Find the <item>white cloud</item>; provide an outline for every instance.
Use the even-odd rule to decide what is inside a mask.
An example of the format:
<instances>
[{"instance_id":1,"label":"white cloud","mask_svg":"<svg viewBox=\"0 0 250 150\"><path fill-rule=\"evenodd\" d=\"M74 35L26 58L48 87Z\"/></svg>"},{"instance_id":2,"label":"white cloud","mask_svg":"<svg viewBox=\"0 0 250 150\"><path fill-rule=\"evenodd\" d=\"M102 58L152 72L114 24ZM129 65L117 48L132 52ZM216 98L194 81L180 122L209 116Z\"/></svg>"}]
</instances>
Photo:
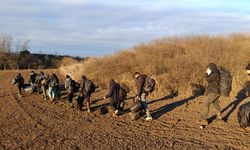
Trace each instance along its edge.
<instances>
[{"instance_id":1,"label":"white cloud","mask_svg":"<svg viewBox=\"0 0 250 150\"><path fill-rule=\"evenodd\" d=\"M0 11L0 34L7 33L12 35L17 38L31 39L32 47L32 51L39 51L47 49L47 52L59 51L61 53L88 55L96 55L110 53L116 50L127 48L132 45L137 43L151 40L157 38L174 35L201 34L221 34L231 32L246 31L250 31L250 21L249 10L245 7L241 7L243 3L236 3L231 0L226 2L221 0L214 2L207 0L178 0L172 1L158 0L154 1L140 0L112 0L108 1L102 0L56 0L52 1L46 0L33 2L33 0L1 0Z\"/></svg>"}]
</instances>

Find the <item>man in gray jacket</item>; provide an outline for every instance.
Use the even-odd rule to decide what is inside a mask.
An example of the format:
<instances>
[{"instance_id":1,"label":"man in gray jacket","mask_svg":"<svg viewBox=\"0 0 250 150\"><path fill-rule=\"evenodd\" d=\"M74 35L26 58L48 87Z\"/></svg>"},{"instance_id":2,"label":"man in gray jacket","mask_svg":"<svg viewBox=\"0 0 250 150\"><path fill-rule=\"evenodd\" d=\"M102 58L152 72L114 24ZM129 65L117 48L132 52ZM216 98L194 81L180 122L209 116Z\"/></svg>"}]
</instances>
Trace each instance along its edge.
<instances>
[{"instance_id":1,"label":"man in gray jacket","mask_svg":"<svg viewBox=\"0 0 250 150\"><path fill-rule=\"evenodd\" d=\"M146 101L146 97L148 94L144 89L144 87L147 76L139 73L140 72L136 72L134 75L134 76L136 80L137 94L136 93L137 99L138 99L142 101L142 106L146 113L146 120L149 121L153 119L148 108L147 102Z\"/></svg>"}]
</instances>

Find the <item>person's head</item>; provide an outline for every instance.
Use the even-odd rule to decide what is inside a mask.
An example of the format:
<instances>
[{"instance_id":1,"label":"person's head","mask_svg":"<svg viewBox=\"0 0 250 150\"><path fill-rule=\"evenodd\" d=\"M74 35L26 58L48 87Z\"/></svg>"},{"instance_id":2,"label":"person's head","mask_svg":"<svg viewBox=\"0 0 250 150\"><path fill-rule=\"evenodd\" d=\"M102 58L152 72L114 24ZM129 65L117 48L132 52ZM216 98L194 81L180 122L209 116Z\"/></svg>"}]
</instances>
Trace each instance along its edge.
<instances>
[{"instance_id":1,"label":"person's head","mask_svg":"<svg viewBox=\"0 0 250 150\"><path fill-rule=\"evenodd\" d=\"M84 75L82 75L82 80L86 80L88 78Z\"/></svg>"},{"instance_id":2,"label":"person's head","mask_svg":"<svg viewBox=\"0 0 250 150\"><path fill-rule=\"evenodd\" d=\"M66 78L70 78L70 76L68 75L66 75Z\"/></svg>"},{"instance_id":3,"label":"person's head","mask_svg":"<svg viewBox=\"0 0 250 150\"><path fill-rule=\"evenodd\" d=\"M34 74L34 71L31 71L31 74Z\"/></svg>"},{"instance_id":4,"label":"person's head","mask_svg":"<svg viewBox=\"0 0 250 150\"><path fill-rule=\"evenodd\" d=\"M115 83L114 79L110 79L109 83L111 86L111 84Z\"/></svg>"},{"instance_id":5,"label":"person's head","mask_svg":"<svg viewBox=\"0 0 250 150\"><path fill-rule=\"evenodd\" d=\"M21 76L21 73L18 73L17 76Z\"/></svg>"},{"instance_id":6,"label":"person's head","mask_svg":"<svg viewBox=\"0 0 250 150\"><path fill-rule=\"evenodd\" d=\"M216 64L215 63L211 63L207 66L207 70L206 71L209 76L212 72L213 73L218 72L218 68Z\"/></svg>"},{"instance_id":7,"label":"person's head","mask_svg":"<svg viewBox=\"0 0 250 150\"><path fill-rule=\"evenodd\" d=\"M137 78L141 75L140 74L139 72L135 72L134 75L135 78Z\"/></svg>"}]
</instances>

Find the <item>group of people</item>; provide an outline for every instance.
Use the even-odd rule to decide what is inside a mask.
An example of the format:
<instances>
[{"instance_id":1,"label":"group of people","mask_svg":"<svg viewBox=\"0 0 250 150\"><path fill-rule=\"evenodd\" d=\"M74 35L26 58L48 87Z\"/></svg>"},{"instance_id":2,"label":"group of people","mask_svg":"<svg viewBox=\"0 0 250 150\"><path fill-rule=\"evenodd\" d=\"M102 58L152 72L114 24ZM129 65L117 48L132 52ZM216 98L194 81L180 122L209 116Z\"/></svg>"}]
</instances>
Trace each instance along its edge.
<instances>
[{"instance_id":1,"label":"group of people","mask_svg":"<svg viewBox=\"0 0 250 150\"><path fill-rule=\"evenodd\" d=\"M217 119L221 120L222 119L219 101L221 89L220 81L221 79L220 71L216 64L210 63L207 68L205 78L208 83L205 93L206 97L204 101L204 111L202 115L202 125L208 125L208 117L209 109L211 105L216 109L217 113ZM74 96L77 103L77 109L82 110L84 99L86 102L87 111L91 114L90 100L91 96L95 91L96 87L94 83L85 76L83 75L79 84L68 75L66 75L66 79L64 84L64 88L67 93L67 102L71 108ZM50 75L46 74L46 76L41 70L40 74L36 74L33 70L30 75L29 83L35 87L33 91L39 93L41 87L42 91L44 100L48 98L52 101L60 97L60 86L58 78L55 74ZM146 113L146 120L152 120L153 118L150 113L147 103L147 98L148 94L154 91L155 81L150 77L146 75L136 72L134 75L137 90L136 93L136 100L140 101L142 110ZM113 115L118 115L122 114L125 100L127 96L127 91L122 88L119 83L115 82L112 78L109 83L109 93L103 99L109 99L111 107L113 111ZM20 72L15 78L15 82L18 88L19 96L21 96L21 92L24 85L24 80ZM250 65L246 68L249 76L250 76Z\"/></svg>"},{"instance_id":2,"label":"group of people","mask_svg":"<svg viewBox=\"0 0 250 150\"><path fill-rule=\"evenodd\" d=\"M67 97L68 106L72 108L73 102L74 97L76 102L78 109L82 111L83 106L83 102L86 101L86 107L88 112L91 113L91 104L90 99L92 94L95 92L96 88L95 84L89 79L83 75L79 84L68 75L67 74L63 87L59 83L58 77L54 74L48 75L50 74L45 74L42 71L38 74L33 71L31 71L30 75L29 84L28 84L31 89L32 93L39 93L42 89L42 95L44 100L48 100L53 101L60 98L60 91L62 91L62 87L67 93L66 99ZM110 100L110 106L112 110L114 116L121 115L124 109L125 101L127 97L127 91L118 83L113 79L110 79L109 86L109 90L108 94L104 98ZM145 87L147 81L147 76L137 72L134 74L135 80L136 78L137 94L136 99L142 101L142 108L146 113L146 120L151 120L153 119L151 115L147 105L146 98L149 92L146 92ZM25 87L24 79L20 73L13 79L13 84L17 86L18 90L18 95L22 98L22 91L25 91Z\"/></svg>"}]
</instances>

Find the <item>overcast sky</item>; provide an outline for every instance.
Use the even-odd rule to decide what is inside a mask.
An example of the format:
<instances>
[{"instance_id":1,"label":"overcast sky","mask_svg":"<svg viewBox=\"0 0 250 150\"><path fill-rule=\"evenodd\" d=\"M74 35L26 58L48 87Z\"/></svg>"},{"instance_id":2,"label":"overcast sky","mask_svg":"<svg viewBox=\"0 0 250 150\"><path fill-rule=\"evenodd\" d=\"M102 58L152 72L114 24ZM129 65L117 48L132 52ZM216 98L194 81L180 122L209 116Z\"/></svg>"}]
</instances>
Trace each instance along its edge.
<instances>
[{"instance_id":1,"label":"overcast sky","mask_svg":"<svg viewBox=\"0 0 250 150\"><path fill-rule=\"evenodd\" d=\"M15 39L31 39L30 52L36 52L66 54L77 56L98 56L110 54L116 51L129 48L141 42L145 42L163 37L177 35L181 36L186 35L208 34L212 35L219 34L227 34L235 32L250 32L250 0L0 0L0 35L6 34L10 35Z\"/></svg>"}]
</instances>

